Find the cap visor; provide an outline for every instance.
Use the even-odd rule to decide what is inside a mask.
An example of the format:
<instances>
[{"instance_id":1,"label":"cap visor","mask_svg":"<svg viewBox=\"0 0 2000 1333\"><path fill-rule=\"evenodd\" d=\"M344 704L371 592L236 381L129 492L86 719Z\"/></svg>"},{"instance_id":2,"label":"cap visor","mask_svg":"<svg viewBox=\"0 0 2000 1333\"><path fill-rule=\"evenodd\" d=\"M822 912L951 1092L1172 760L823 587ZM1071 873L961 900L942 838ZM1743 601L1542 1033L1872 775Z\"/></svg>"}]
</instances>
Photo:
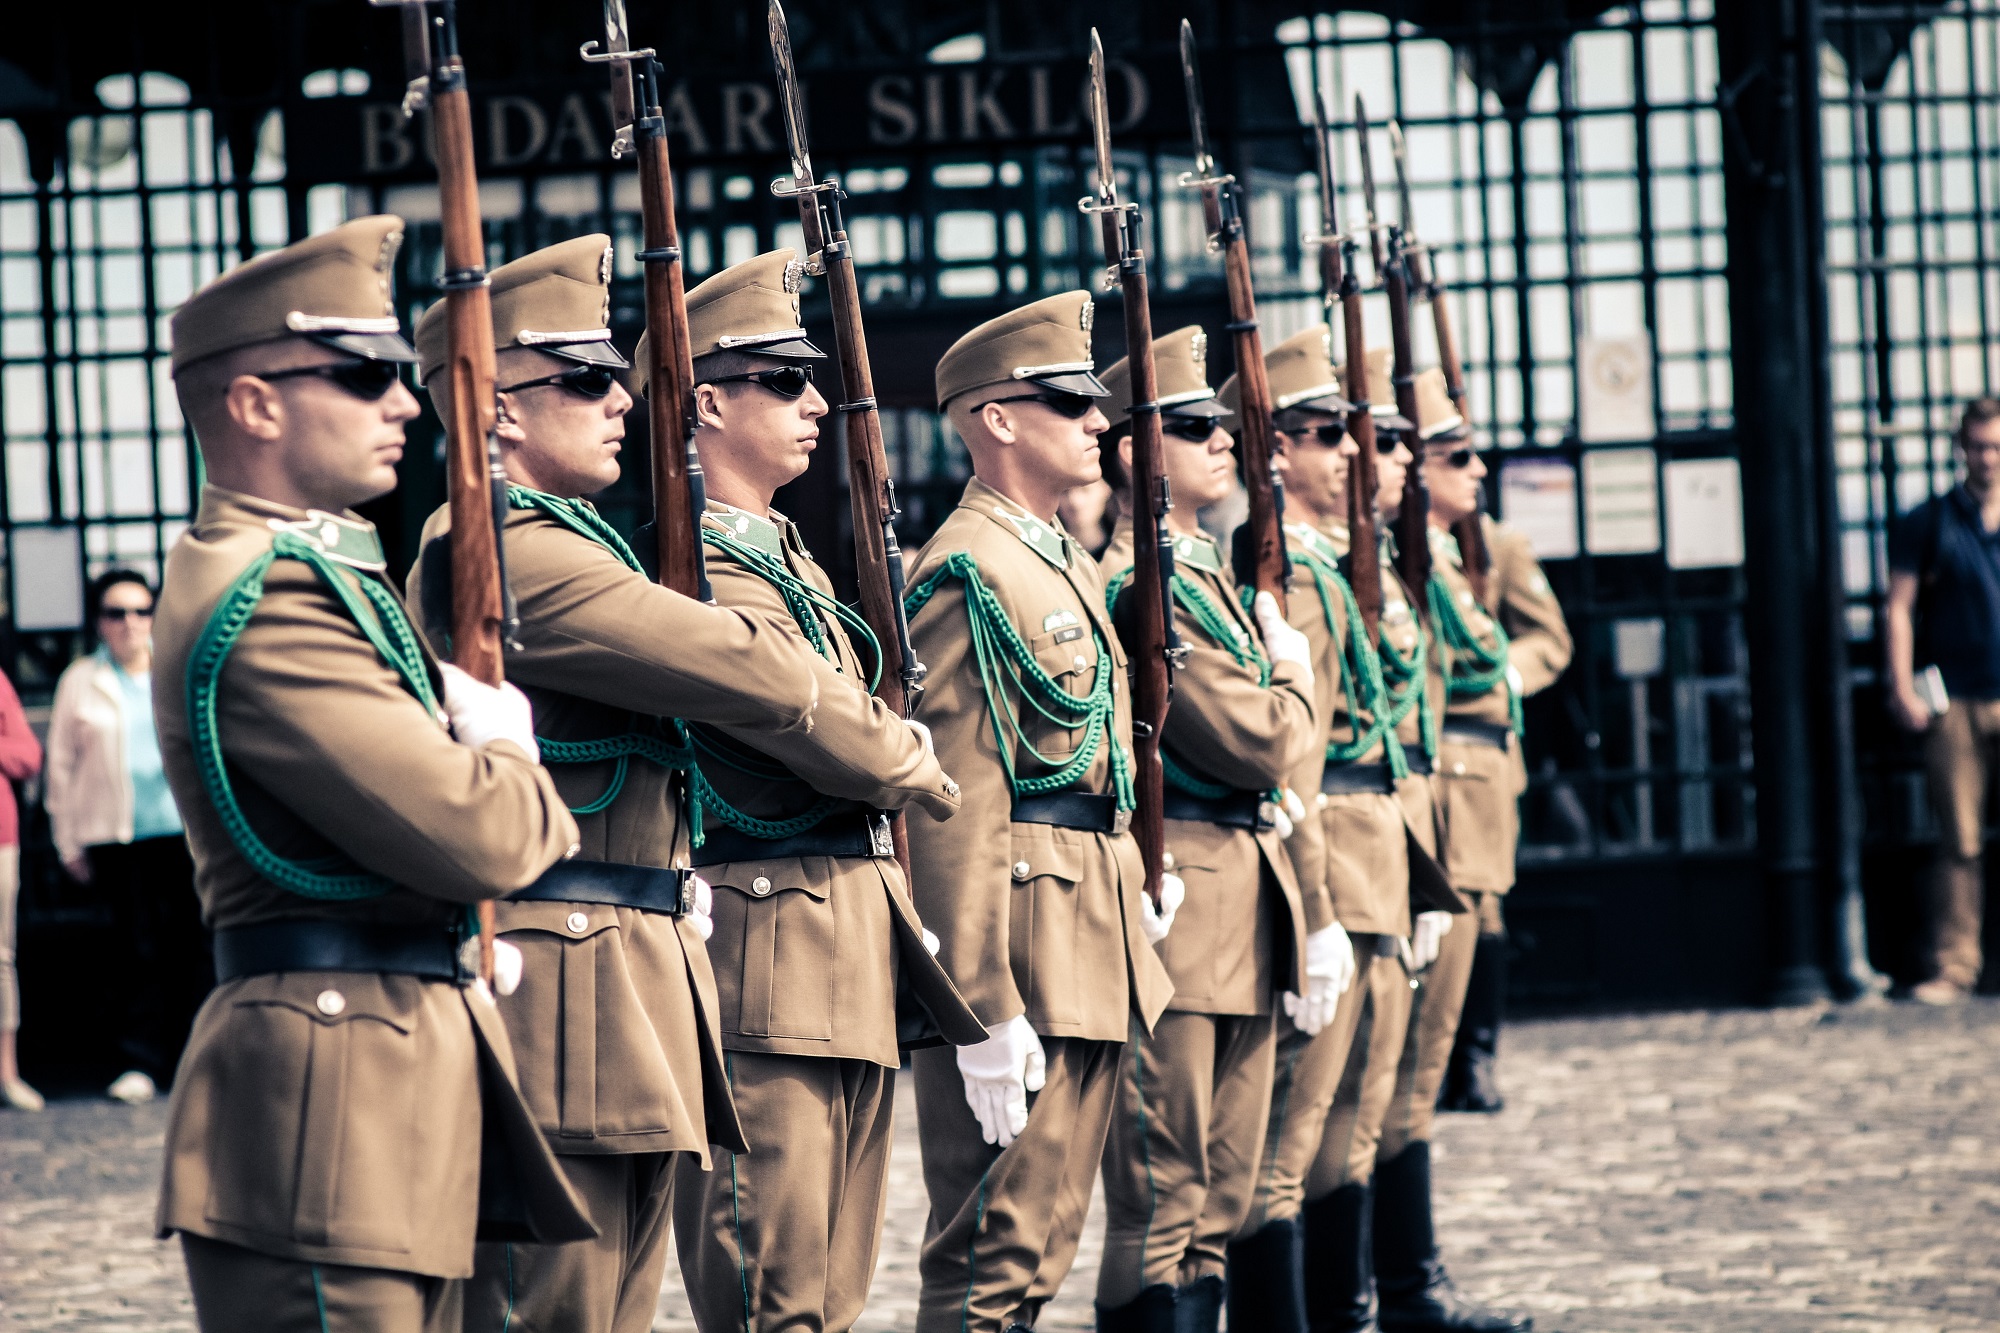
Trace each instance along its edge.
<instances>
[{"instance_id":1,"label":"cap visor","mask_svg":"<svg viewBox=\"0 0 2000 1333\"><path fill-rule=\"evenodd\" d=\"M1344 415L1354 410L1353 404L1338 394L1329 394L1324 396L1293 404L1285 410L1312 410Z\"/></svg>"},{"instance_id":2,"label":"cap visor","mask_svg":"<svg viewBox=\"0 0 2000 1333\"><path fill-rule=\"evenodd\" d=\"M754 346L739 347L732 350L751 356L784 359L823 359L827 355L808 339L801 336L792 339Z\"/></svg>"},{"instance_id":3,"label":"cap visor","mask_svg":"<svg viewBox=\"0 0 2000 1333\"><path fill-rule=\"evenodd\" d=\"M1034 377L1024 381L1053 391L1091 397L1108 397L1110 392L1092 373L1085 371L1057 375Z\"/></svg>"},{"instance_id":4,"label":"cap visor","mask_svg":"<svg viewBox=\"0 0 2000 1333\"><path fill-rule=\"evenodd\" d=\"M1455 442L1470 436L1467 424L1461 416L1453 416L1421 431L1420 436L1427 443Z\"/></svg>"},{"instance_id":5,"label":"cap visor","mask_svg":"<svg viewBox=\"0 0 2000 1333\"><path fill-rule=\"evenodd\" d=\"M305 335L317 343L367 359L414 363L419 360L416 350L398 333L346 333L324 332Z\"/></svg>"},{"instance_id":6,"label":"cap visor","mask_svg":"<svg viewBox=\"0 0 2000 1333\"><path fill-rule=\"evenodd\" d=\"M1409 419L1392 410L1384 412L1371 412L1376 429L1409 432L1414 430L1414 425Z\"/></svg>"},{"instance_id":7,"label":"cap visor","mask_svg":"<svg viewBox=\"0 0 2000 1333\"><path fill-rule=\"evenodd\" d=\"M1172 404L1163 409L1164 414L1214 419L1236 415L1233 410L1216 398L1214 397Z\"/></svg>"},{"instance_id":8,"label":"cap visor","mask_svg":"<svg viewBox=\"0 0 2000 1333\"><path fill-rule=\"evenodd\" d=\"M540 351L556 357L584 364L599 365L619 369L630 368L630 362L608 341L598 341L536 346L530 350Z\"/></svg>"}]
</instances>

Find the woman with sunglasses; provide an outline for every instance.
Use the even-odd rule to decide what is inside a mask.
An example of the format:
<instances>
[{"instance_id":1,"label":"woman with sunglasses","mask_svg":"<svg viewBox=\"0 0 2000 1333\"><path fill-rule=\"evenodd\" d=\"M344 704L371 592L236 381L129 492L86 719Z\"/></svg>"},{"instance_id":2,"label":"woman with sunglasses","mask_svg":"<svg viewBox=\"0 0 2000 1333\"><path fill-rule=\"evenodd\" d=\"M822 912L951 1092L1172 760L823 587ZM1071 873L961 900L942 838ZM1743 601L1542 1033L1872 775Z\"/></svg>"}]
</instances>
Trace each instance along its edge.
<instances>
[{"instance_id":1,"label":"woman with sunglasses","mask_svg":"<svg viewBox=\"0 0 2000 1333\"><path fill-rule=\"evenodd\" d=\"M119 961L110 971L119 993L117 1042L126 1070L109 1086L109 1096L135 1105L148 1101L172 1078L196 1011L213 983L213 970L192 884L192 866L178 811L167 781L152 705L152 649L153 589L141 573L116 567L100 574L87 589L87 641L94 649L67 668L58 682L49 728L45 803L61 864L73 880L93 887L111 907L118 926Z\"/></svg>"},{"instance_id":2,"label":"woman with sunglasses","mask_svg":"<svg viewBox=\"0 0 2000 1333\"><path fill-rule=\"evenodd\" d=\"M1162 464L1174 504L1167 516L1175 567L1170 606L1186 657L1177 672L1164 731L1166 849L1187 890L1173 933L1156 948L1175 986L1173 999L1150 1033L1136 1029L1125 1046L1115 1114L1102 1163L1108 1225L1096 1293L1099 1333L1216 1333L1223 1308L1227 1245L1245 1220L1267 1126L1278 1012L1310 1008L1306 1024L1323 1023L1353 966L1344 931L1304 902L1284 841L1306 813L1285 783L1318 739L1313 668L1307 636L1290 627L1270 593L1259 594L1247 610L1224 551L1196 522L1200 511L1232 494L1238 474L1224 407L1207 384L1204 330L1192 325L1156 339L1153 350L1163 434ZM1105 438L1105 470L1126 503L1101 563L1115 599L1135 576L1131 504L1131 376L1128 360L1105 372L1113 426Z\"/></svg>"}]
</instances>

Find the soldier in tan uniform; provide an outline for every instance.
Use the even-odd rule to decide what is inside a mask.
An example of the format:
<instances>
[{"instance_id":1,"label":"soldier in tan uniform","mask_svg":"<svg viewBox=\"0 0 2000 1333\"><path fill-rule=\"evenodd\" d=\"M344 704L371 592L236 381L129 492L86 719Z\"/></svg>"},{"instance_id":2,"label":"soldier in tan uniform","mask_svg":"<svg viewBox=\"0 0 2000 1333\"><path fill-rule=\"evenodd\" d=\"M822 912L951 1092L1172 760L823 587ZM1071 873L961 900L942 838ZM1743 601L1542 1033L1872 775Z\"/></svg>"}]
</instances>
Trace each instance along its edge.
<instances>
[{"instance_id":1,"label":"soldier in tan uniform","mask_svg":"<svg viewBox=\"0 0 2000 1333\"><path fill-rule=\"evenodd\" d=\"M1175 571L1171 604L1186 657L1177 673L1163 737L1167 853L1188 889L1172 935L1157 948L1174 986L1174 998L1149 1035L1135 1024L1120 1066L1117 1106L1103 1160L1108 1230L1098 1280L1097 1327L1104 1333L1216 1333L1225 1297L1226 1246L1246 1217L1269 1114L1276 1018L1282 994L1313 999L1317 1016L1330 1013L1338 994L1339 964L1308 965L1348 948L1342 927L1327 920L1314 936L1284 840L1306 812L1284 785L1320 736L1308 642L1265 592L1246 610L1228 561L1194 516L1236 486L1232 443L1206 375L1206 334L1194 325L1156 339L1154 350ZM1129 361L1119 361L1103 377L1110 392L1106 470L1128 501L1101 562L1114 603L1135 572L1130 495L1132 414Z\"/></svg>"},{"instance_id":2,"label":"soldier in tan uniform","mask_svg":"<svg viewBox=\"0 0 2000 1333\"><path fill-rule=\"evenodd\" d=\"M524 982L504 1009L536 1120L598 1226L601 1237L585 1245L484 1245L468 1302L468 1333L518 1328L626 1333L650 1328L665 1266L676 1155L706 1165L711 1144L738 1151L744 1142L727 1090L717 990L703 942L711 927L707 888L690 870L688 721L759 728L771 751L836 756L868 741L852 710L824 708L813 658L790 633L758 616L701 604L652 583L627 545L583 497L615 481L629 395L615 375L626 363L608 341L609 238L594 234L543 249L494 271L492 283L502 457L510 482L503 548L522 623L506 669L535 702L542 754L581 828L582 854L533 890L499 906L499 928L524 953ZM425 548L410 578L434 641L449 632L447 510L427 522ZM419 320L416 342L433 397L446 390L443 306Z\"/></svg>"},{"instance_id":3,"label":"soldier in tan uniform","mask_svg":"<svg viewBox=\"0 0 2000 1333\"><path fill-rule=\"evenodd\" d=\"M771 746L759 727L698 726L704 838L693 859L716 888L716 961L725 1067L750 1150L704 1172L692 1158L682 1160L674 1209L680 1262L697 1322L703 1330L848 1330L862 1312L875 1265L886 1204L898 1043L898 982L917 1004L909 1016L959 1041L983 1041L985 1033L928 950L882 812L915 806L929 823L957 812L958 786L941 770L924 734L870 697L869 682L884 654L857 616L835 600L831 582L771 499L806 469L829 410L813 376L822 355L799 327L800 263L785 249L738 264L709 278L686 295L696 378L696 438L710 499L702 533L715 598L796 639L818 678L822 727L836 715L847 740L836 752Z\"/></svg>"},{"instance_id":4,"label":"soldier in tan uniform","mask_svg":"<svg viewBox=\"0 0 2000 1333\"><path fill-rule=\"evenodd\" d=\"M913 643L929 671L919 716L932 727L940 760L962 787L962 810L949 826L910 821L914 900L942 941L940 958L991 1035L979 1045L914 1054L923 1167L932 1208L921 1258L920 1333L1029 1328L1072 1265L1113 1110L1120 1047L1134 1029L1150 1032L1172 990L1151 943L1167 931L1146 896L1139 849L1127 830L1132 806L1130 689L1096 565L1055 520L1063 493L1100 477L1097 437L1109 424L1095 403L1105 392L1091 371L1089 294L1073 291L1037 301L973 329L948 351L935 370L939 404L967 443L975 472L957 508L920 554L908 584ZM1181 886L1169 876L1165 904Z\"/></svg>"},{"instance_id":5,"label":"soldier in tan uniform","mask_svg":"<svg viewBox=\"0 0 2000 1333\"><path fill-rule=\"evenodd\" d=\"M1357 977L1324 1032L1280 1031L1271 1120L1250 1216L1230 1252L1231 1325L1299 1331L1312 1327L1365 1328L1355 1306L1367 1307L1367 1183L1390 1088L1364 1089L1368 1052L1381 1047L1400 1049L1408 1018L1416 904L1435 911L1455 906L1436 861L1435 813L1426 776L1425 718L1443 706L1441 681L1430 680L1420 625L1385 559L1380 639L1371 644L1341 563L1347 547L1346 490L1354 446L1346 436L1340 371L1331 363L1323 325L1288 339L1266 355L1289 518L1285 533L1295 573L1289 616L1313 646L1321 739L1291 778L1293 789L1317 793L1317 812L1287 844L1303 885L1322 884L1353 943ZM1419 943L1434 948L1434 915Z\"/></svg>"},{"instance_id":6,"label":"soldier in tan uniform","mask_svg":"<svg viewBox=\"0 0 2000 1333\"><path fill-rule=\"evenodd\" d=\"M1430 1125L1477 957L1487 969L1487 985L1505 987L1500 897L1513 884L1518 797L1527 780L1519 742L1520 702L1532 672L1535 690L1550 684L1570 658L1570 640L1561 612L1524 538L1489 521L1484 526L1493 561L1485 604L1474 593L1449 525L1479 512L1480 463L1438 370L1427 370L1417 378L1418 430L1431 497L1432 582L1427 598L1435 632L1450 650L1449 704L1440 737L1437 781L1444 810L1446 870L1456 890L1472 904L1472 927L1448 932L1418 994L1415 1014L1395 1076L1395 1089L1376 1163L1374 1246L1384 1329L1510 1332L1532 1327L1524 1313L1481 1307L1458 1294L1441 1264L1432 1223ZM1482 1013L1486 1059L1490 1060L1499 999L1489 992Z\"/></svg>"},{"instance_id":7,"label":"soldier in tan uniform","mask_svg":"<svg viewBox=\"0 0 2000 1333\"><path fill-rule=\"evenodd\" d=\"M390 491L415 403L397 373L414 356L398 334L389 287L401 220L370 216L245 264L198 291L173 318L173 367L180 404L202 447L208 477L193 524L170 552L156 620L155 704L167 774L186 824L205 918L214 931L218 985L199 1013L175 1083L166 1136L159 1234L180 1233L203 1332L369 1328L401 1333L457 1331L477 1228L565 1241L593 1234L516 1089L511 1046L490 992L468 972L472 904L523 888L576 848L577 828L537 756L525 699L440 667L424 650L388 583L376 533L350 507Z\"/></svg>"}]
</instances>

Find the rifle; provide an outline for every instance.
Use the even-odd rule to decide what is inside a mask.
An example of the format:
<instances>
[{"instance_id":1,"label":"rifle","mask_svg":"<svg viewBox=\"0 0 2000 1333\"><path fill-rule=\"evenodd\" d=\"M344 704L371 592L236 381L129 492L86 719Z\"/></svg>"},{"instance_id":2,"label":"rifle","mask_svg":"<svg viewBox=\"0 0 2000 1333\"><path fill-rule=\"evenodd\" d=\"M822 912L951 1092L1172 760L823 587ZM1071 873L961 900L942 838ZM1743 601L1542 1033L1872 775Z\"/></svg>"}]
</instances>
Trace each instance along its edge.
<instances>
[{"instance_id":1,"label":"rifle","mask_svg":"<svg viewBox=\"0 0 2000 1333\"><path fill-rule=\"evenodd\" d=\"M1412 460L1406 474L1405 488L1395 523L1397 572L1420 606L1432 572L1429 539L1429 495L1424 481L1422 447L1416 428L1418 421L1411 322L1411 288L1407 256L1409 205L1406 188L1401 195L1399 225L1388 228L1387 264L1378 269L1389 306L1392 348L1392 382L1397 412L1411 423L1410 438ZM1363 185L1371 237L1379 236L1368 117L1361 97L1356 95L1356 117L1363 172ZM1399 163L1399 187L1406 182Z\"/></svg>"},{"instance_id":2,"label":"rifle","mask_svg":"<svg viewBox=\"0 0 2000 1333\"><path fill-rule=\"evenodd\" d=\"M894 521L901 514L887 460L862 322L862 305L852 254L840 208L846 194L833 174L815 183L808 148L802 91L797 78L785 15L779 0L770 0L768 22L790 149L791 178L772 181L772 193L796 200L804 233L808 271L827 280L844 401L839 403L849 463L854 540L861 610L885 658L893 645L901 663L895 672L883 660L874 695L899 716L908 716L928 671L915 655L904 605L905 569ZM899 811L890 820L896 855L908 877L909 865L905 816Z\"/></svg>"},{"instance_id":3,"label":"rifle","mask_svg":"<svg viewBox=\"0 0 2000 1333\"><path fill-rule=\"evenodd\" d=\"M1174 555L1165 520L1172 503L1162 463L1162 443L1144 252L1140 246L1141 224L1137 204L1119 201L1111 146L1104 50L1096 28L1091 29L1090 108L1097 168L1097 190L1079 200L1080 211L1098 217L1107 263L1104 283L1121 286L1131 380L1133 461L1131 483L1134 511L1133 643L1129 646L1134 668L1133 704L1135 813L1134 828L1145 866L1145 889L1158 907L1164 874L1164 776L1159 741L1168 708L1173 669L1184 654L1169 608ZM1141 508L1149 499L1153 512L1149 523Z\"/></svg>"},{"instance_id":4,"label":"rifle","mask_svg":"<svg viewBox=\"0 0 2000 1333\"><path fill-rule=\"evenodd\" d=\"M451 647L454 664L488 686L503 683L502 646L513 644L518 621L506 580L499 534L504 526L506 481L496 437L495 353L466 78L458 47L454 0L370 0L370 4L401 8L408 83L401 108L407 118L429 107L439 179L448 349L449 417L447 421L446 475L451 524ZM478 904L480 975L490 986L493 974L494 906L489 900Z\"/></svg>"},{"instance_id":5,"label":"rifle","mask_svg":"<svg viewBox=\"0 0 2000 1333\"><path fill-rule=\"evenodd\" d=\"M1379 547L1374 516L1376 442L1368 400L1361 288L1353 264L1354 241L1340 230L1338 155L1324 100L1315 88L1315 128L1322 231L1318 239L1322 300L1328 324L1329 353L1336 314L1341 320L1346 375L1343 395L1352 404L1347 427L1358 448L1350 464L1346 491L1349 526L1348 578L1371 640L1378 634L1383 603Z\"/></svg>"},{"instance_id":6,"label":"rifle","mask_svg":"<svg viewBox=\"0 0 2000 1333\"><path fill-rule=\"evenodd\" d=\"M1242 473L1249 503L1248 517L1235 551L1239 584L1272 594L1283 610L1291 574L1283 536L1283 490L1273 462L1273 406L1262 350L1239 185L1233 175L1219 174L1208 142L1193 28L1185 18L1181 26L1181 59L1195 154L1195 170L1179 175L1180 186L1201 189L1211 251L1220 250L1224 256L1231 332L1240 391L1239 416Z\"/></svg>"},{"instance_id":7,"label":"rifle","mask_svg":"<svg viewBox=\"0 0 2000 1333\"><path fill-rule=\"evenodd\" d=\"M1465 377L1459 357L1446 293L1430 259L1430 248L1416 239L1408 183L1406 145L1398 122L1390 120L1388 131L1397 176L1403 235L1403 250L1415 296L1430 303L1439 363L1445 377L1448 393L1458 414L1469 425ZM1465 571L1477 597L1483 604L1487 595L1487 577L1492 564L1479 512L1453 524L1452 532L1457 541Z\"/></svg>"},{"instance_id":8,"label":"rifle","mask_svg":"<svg viewBox=\"0 0 2000 1333\"><path fill-rule=\"evenodd\" d=\"M661 67L653 48L631 49L623 0L602 0L606 41L585 43L579 51L583 60L607 66L615 132L611 150L614 159L632 151L638 159L643 247L637 255L644 266L648 401L659 584L703 602L713 601L698 526L706 501L703 475L693 437L693 371L668 143L659 92Z\"/></svg>"}]
</instances>

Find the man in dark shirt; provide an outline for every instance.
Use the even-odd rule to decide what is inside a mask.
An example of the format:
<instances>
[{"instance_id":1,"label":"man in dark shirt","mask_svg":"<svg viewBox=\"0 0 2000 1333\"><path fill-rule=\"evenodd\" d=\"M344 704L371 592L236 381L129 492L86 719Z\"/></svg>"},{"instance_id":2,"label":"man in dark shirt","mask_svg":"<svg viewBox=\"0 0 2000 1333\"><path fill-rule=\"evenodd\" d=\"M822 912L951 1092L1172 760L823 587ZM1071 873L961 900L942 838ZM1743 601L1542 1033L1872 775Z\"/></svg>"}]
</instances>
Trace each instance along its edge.
<instances>
[{"instance_id":1,"label":"man in dark shirt","mask_svg":"<svg viewBox=\"0 0 2000 1333\"><path fill-rule=\"evenodd\" d=\"M1982 398L1967 405L1954 441L1966 471L1963 483L1915 508L1898 523L1891 539L1886 632L1890 711L1910 731L1925 732L1930 788L1940 827L1931 891L1930 978L1913 988L1912 997L1926 1003L1946 1005L1962 1001L1978 980L1981 964L1983 822L1989 775L2000 741L2000 399ZM1945 698L1918 689L1916 663L1935 667Z\"/></svg>"}]
</instances>

